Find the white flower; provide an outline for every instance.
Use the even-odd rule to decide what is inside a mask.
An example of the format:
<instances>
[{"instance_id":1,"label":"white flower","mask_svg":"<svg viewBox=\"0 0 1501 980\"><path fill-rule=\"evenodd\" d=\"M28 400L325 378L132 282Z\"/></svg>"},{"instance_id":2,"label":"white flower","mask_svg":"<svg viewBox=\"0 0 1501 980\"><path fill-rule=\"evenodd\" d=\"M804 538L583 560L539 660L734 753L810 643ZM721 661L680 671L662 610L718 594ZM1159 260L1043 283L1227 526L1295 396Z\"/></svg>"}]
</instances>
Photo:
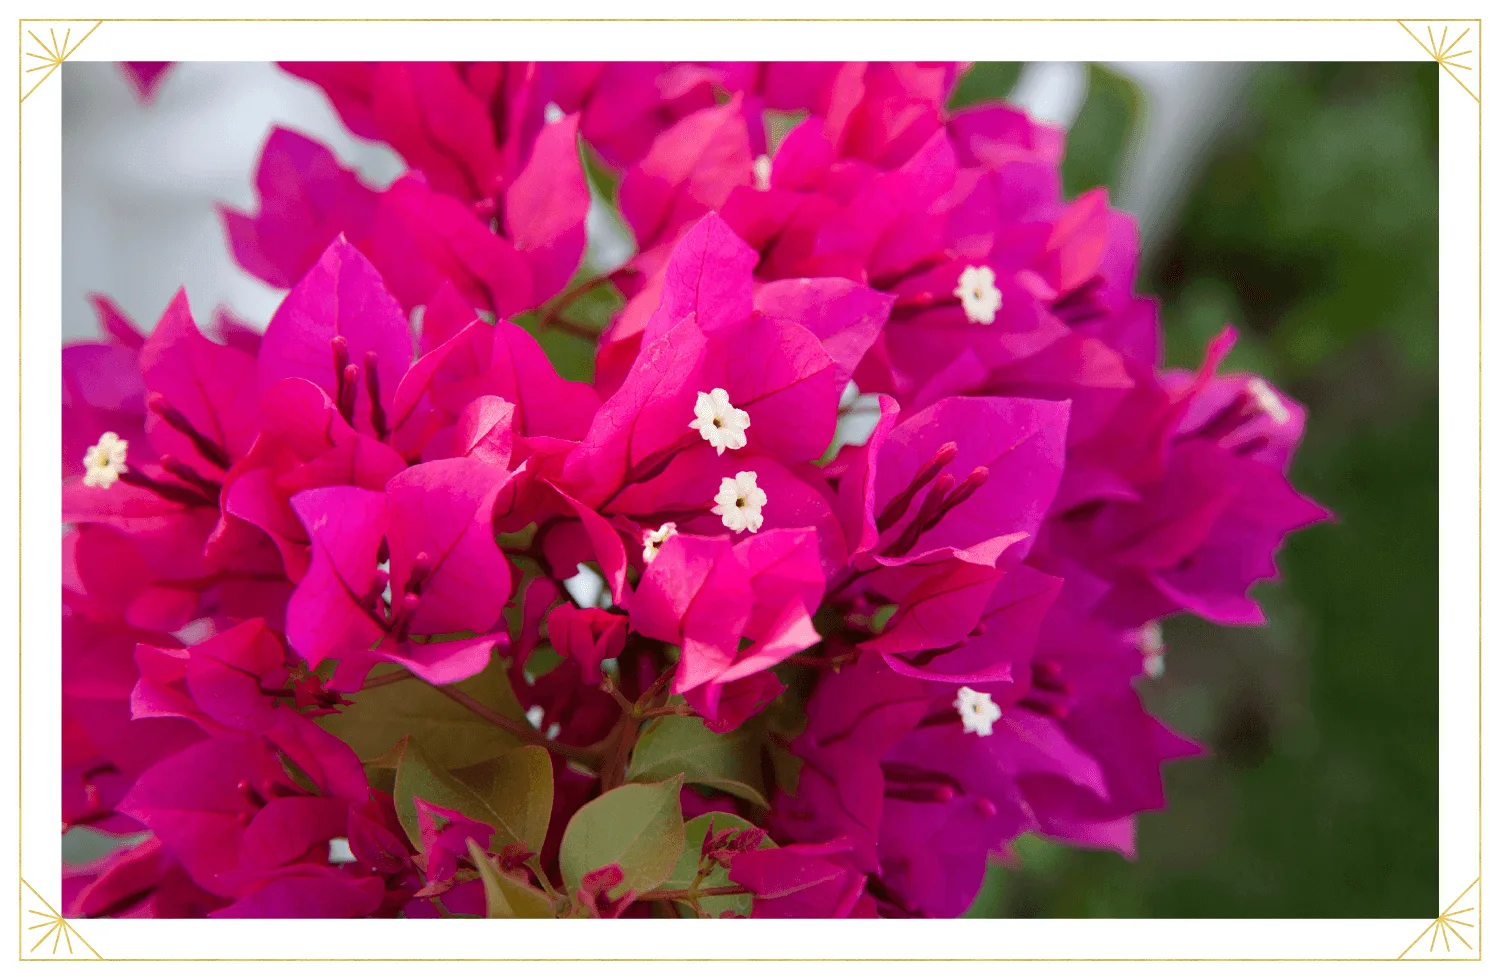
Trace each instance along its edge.
<instances>
[{"instance_id":1,"label":"white flower","mask_svg":"<svg viewBox=\"0 0 1501 980\"><path fill-rule=\"evenodd\" d=\"M1143 655L1143 671L1149 678L1156 679L1162 677L1165 671L1165 647L1161 626L1157 621L1151 621L1142 627L1138 633L1137 644Z\"/></svg>"},{"instance_id":2,"label":"white flower","mask_svg":"<svg viewBox=\"0 0 1501 980\"><path fill-rule=\"evenodd\" d=\"M1258 407L1270 417L1275 424L1282 425L1291 420L1291 413L1276 392L1262 378L1252 378L1246 385L1246 391L1255 401Z\"/></svg>"},{"instance_id":3,"label":"white flower","mask_svg":"<svg viewBox=\"0 0 1501 980\"><path fill-rule=\"evenodd\" d=\"M772 170L772 161L768 155L763 154L756 157L753 163L753 176L756 189L762 191L769 190Z\"/></svg>"},{"instance_id":4,"label":"white flower","mask_svg":"<svg viewBox=\"0 0 1501 980\"><path fill-rule=\"evenodd\" d=\"M752 471L739 471L734 478L724 477L711 512L722 517L723 524L733 532L749 531L753 533L759 530L763 523L762 509L768 500L766 492L757 486L757 474Z\"/></svg>"},{"instance_id":5,"label":"white flower","mask_svg":"<svg viewBox=\"0 0 1501 980\"><path fill-rule=\"evenodd\" d=\"M704 439L714 446L718 454L722 455L725 449L741 449L747 444L745 430L750 426L750 417L748 413L732 406L725 388L715 388L710 392L698 392L695 406L695 420L689 423L689 427L698 430Z\"/></svg>"},{"instance_id":6,"label":"white flower","mask_svg":"<svg viewBox=\"0 0 1501 980\"><path fill-rule=\"evenodd\" d=\"M126 465L128 442L110 430L101 435L99 442L86 451L83 461L86 471L83 481L84 485L104 489L110 488L118 479L121 473L127 472L130 468Z\"/></svg>"},{"instance_id":7,"label":"white flower","mask_svg":"<svg viewBox=\"0 0 1501 980\"><path fill-rule=\"evenodd\" d=\"M561 108L555 103L549 101L544 108L543 113L545 122L550 124L558 122L565 118L565 114Z\"/></svg>"},{"instance_id":8,"label":"white flower","mask_svg":"<svg viewBox=\"0 0 1501 980\"><path fill-rule=\"evenodd\" d=\"M996 288L994 271L987 266L967 266L960 275L958 285L953 294L960 299L967 318L971 323L982 323L988 325L994 323L996 312L1002 307L1002 292Z\"/></svg>"},{"instance_id":9,"label":"white flower","mask_svg":"<svg viewBox=\"0 0 1501 980\"><path fill-rule=\"evenodd\" d=\"M676 523L668 521L655 530L648 530L643 533L643 560L648 563L654 560L658 553L662 544L669 538L678 533Z\"/></svg>"},{"instance_id":10,"label":"white flower","mask_svg":"<svg viewBox=\"0 0 1501 980\"><path fill-rule=\"evenodd\" d=\"M975 733L982 737L992 735L994 723L1002 717L1002 710L994 704L989 694L963 686L958 689L957 697L953 704L958 711L966 733Z\"/></svg>"}]
</instances>

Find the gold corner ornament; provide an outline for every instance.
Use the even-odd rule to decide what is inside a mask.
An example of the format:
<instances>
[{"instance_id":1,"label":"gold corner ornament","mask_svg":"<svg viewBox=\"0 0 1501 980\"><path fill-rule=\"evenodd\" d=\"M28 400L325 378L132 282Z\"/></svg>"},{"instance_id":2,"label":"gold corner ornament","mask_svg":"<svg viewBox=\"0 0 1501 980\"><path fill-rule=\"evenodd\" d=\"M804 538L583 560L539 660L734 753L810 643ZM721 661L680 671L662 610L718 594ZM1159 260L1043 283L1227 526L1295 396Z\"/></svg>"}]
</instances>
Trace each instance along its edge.
<instances>
[{"instance_id":1,"label":"gold corner ornament","mask_svg":"<svg viewBox=\"0 0 1501 980\"><path fill-rule=\"evenodd\" d=\"M1396 959L1409 959L1456 956L1478 959L1479 887L1480 881L1478 877L1433 920L1430 924Z\"/></svg>"},{"instance_id":2,"label":"gold corner ornament","mask_svg":"<svg viewBox=\"0 0 1501 980\"><path fill-rule=\"evenodd\" d=\"M104 959L82 936L75 927L23 878L21 884L32 898L24 902L22 950L29 956L42 955L53 957L89 958Z\"/></svg>"},{"instance_id":3,"label":"gold corner ornament","mask_svg":"<svg viewBox=\"0 0 1501 980\"><path fill-rule=\"evenodd\" d=\"M1475 102L1479 105L1478 86L1475 82L1478 62L1478 36L1470 38L1472 27L1454 24L1454 38L1450 38L1450 25L1444 24L1437 25L1440 33L1435 34L1435 24L1418 25L1419 31L1425 32L1427 40L1405 22L1396 21L1450 77L1454 79ZM1470 84L1466 84L1466 78L1470 79ZM1471 59L1476 64L1468 64Z\"/></svg>"},{"instance_id":4,"label":"gold corner ornament","mask_svg":"<svg viewBox=\"0 0 1501 980\"><path fill-rule=\"evenodd\" d=\"M47 29L48 39L41 37L32 29L26 29L30 44L23 41L23 53L26 59L31 59L22 67L24 88L26 77L38 72L44 72L19 98L22 103L66 61L93 32L103 24L102 20L97 22L76 40L72 39L73 28L64 28L64 33L60 41L54 28Z\"/></svg>"}]
</instances>

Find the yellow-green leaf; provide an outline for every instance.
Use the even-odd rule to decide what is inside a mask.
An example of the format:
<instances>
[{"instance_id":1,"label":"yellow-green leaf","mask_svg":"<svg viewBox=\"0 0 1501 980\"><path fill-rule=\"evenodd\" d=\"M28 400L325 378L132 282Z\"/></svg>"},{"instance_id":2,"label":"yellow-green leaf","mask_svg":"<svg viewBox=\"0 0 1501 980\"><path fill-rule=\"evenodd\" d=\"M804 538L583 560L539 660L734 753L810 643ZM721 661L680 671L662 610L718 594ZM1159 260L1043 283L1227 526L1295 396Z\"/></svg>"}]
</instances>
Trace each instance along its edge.
<instances>
[{"instance_id":1,"label":"yellow-green leaf","mask_svg":"<svg viewBox=\"0 0 1501 980\"><path fill-rule=\"evenodd\" d=\"M554 918L556 913L551 901L545 893L532 886L499 871L485 851L472 839L469 843L469 855L481 875L486 898L486 914L488 918L521 919Z\"/></svg>"},{"instance_id":2,"label":"yellow-green leaf","mask_svg":"<svg viewBox=\"0 0 1501 980\"><path fill-rule=\"evenodd\" d=\"M535 853L542 850L549 823L553 800L553 775L549 751L539 746L523 746L481 763L454 771L453 775L476 792L504 824L508 831Z\"/></svg>"},{"instance_id":3,"label":"yellow-green leaf","mask_svg":"<svg viewBox=\"0 0 1501 980\"><path fill-rule=\"evenodd\" d=\"M755 826L743 818L731 813L716 812L697 816L686 823L684 845L672 874L658 887L673 890L686 889L692 886L698 871L703 843L708 831L711 818L716 833L732 828L744 830ZM723 911L732 911L745 916L751 915L752 896L746 894L701 898L699 903L706 916L717 918ZM718 866L699 884L700 890L733 885L725 868ZM767 849L777 846L768 838L762 839L758 849ZM691 906L686 902L678 902L685 914L691 911Z\"/></svg>"},{"instance_id":4,"label":"yellow-green leaf","mask_svg":"<svg viewBox=\"0 0 1501 980\"><path fill-rule=\"evenodd\" d=\"M584 805L572 817L563 835L560 856L561 871L570 895L576 893L584 873L612 864L619 865L625 877L620 889L632 889L639 894L657 886L671 874L683 849L684 829L680 805L681 775L660 783L635 783L621 786Z\"/></svg>"},{"instance_id":5,"label":"yellow-green leaf","mask_svg":"<svg viewBox=\"0 0 1501 980\"><path fill-rule=\"evenodd\" d=\"M709 731L701 720L693 717L667 716L654 721L643 732L634 750L628 772L629 780L642 782L661 780L680 774L686 782L707 786L742 798L762 807L768 806L762 773L761 752L764 739L764 728L753 720L723 735Z\"/></svg>"},{"instance_id":6,"label":"yellow-green leaf","mask_svg":"<svg viewBox=\"0 0 1501 980\"><path fill-rule=\"evenodd\" d=\"M324 729L349 744L363 761L371 762L389 751L405 735L420 740L434 764L449 770L482 762L523 743L421 681L412 679L368 689L351 695L354 704L317 720ZM511 689L502 661L494 658L484 672L455 686L504 716L524 722L524 713Z\"/></svg>"},{"instance_id":7,"label":"yellow-green leaf","mask_svg":"<svg viewBox=\"0 0 1501 980\"><path fill-rule=\"evenodd\" d=\"M421 846L415 799L458 812L492 827L494 831L487 848L494 853L510 843L522 843L538 851L545 834L545 817L541 817L542 831L538 834L535 829L539 819L535 811L543 804L517 798L530 793L535 784L536 758L528 753L515 759L507 758L486 769L487 778L484 793L435 765L415 740L405 739L398 746L400 752L393 795L398 818L414 846ZM543 761L549 766L545 802L548 813L551 807L550 762Z\"/></svg>"}]
</instances>

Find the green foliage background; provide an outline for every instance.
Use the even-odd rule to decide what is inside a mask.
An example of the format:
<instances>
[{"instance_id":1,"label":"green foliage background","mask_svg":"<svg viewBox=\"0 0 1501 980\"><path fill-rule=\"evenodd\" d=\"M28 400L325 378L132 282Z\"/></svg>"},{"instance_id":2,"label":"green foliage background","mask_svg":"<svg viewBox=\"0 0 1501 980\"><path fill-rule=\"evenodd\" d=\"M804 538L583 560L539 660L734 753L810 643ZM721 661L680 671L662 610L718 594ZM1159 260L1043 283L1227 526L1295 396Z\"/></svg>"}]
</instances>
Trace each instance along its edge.
<instances>
[{"instance_id":1,"label":"green foliage background","mask_svg":"<svg viewBox=\"0 0 1501 980\"><path fill-rule=\"evenodd\" d=\"M1168 767L1169 810L1141 818L1137 861L1023 839L1013 868L994 868L971 916L1427 917L1437 904L1438 377L1437 65L1401 64L1258 65L1162 247L1141 274L1140 289L1162 297L1169 364L1196 365L1207 339L1228 321L1242 332L1228 368L1260 371L1309 407L1311 424L1292 476L1297 486L1336 512L1339 521L1298 534L1280 555L1284 581L1259 587L1269 627L1233 630L1180 619L1166 623L1168 675L1142 688L1156 713L1209 748L1209 756ZM1114 181L1143 111L1140 95L1119 74L1091 65L1089 94L1069 136L1064 180L1070 193ZM979 65L960 88L957 102L1005 96L1019 66Z\"/></svg>"}]
</instances>

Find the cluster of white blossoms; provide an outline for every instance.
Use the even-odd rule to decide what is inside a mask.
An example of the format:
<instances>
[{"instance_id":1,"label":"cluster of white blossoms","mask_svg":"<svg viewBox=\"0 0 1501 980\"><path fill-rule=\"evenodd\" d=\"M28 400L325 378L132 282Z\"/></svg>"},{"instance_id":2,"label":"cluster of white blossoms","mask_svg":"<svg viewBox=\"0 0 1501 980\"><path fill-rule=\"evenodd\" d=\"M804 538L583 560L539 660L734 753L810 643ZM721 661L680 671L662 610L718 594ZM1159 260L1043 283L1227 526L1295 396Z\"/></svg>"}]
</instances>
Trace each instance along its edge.
<instances>
[{"instance_id":1,"label":"cluster of white blossoms","mask_svg":"<svg viewBox=\"0 0 1501 980\"><path fill-rule=\"evenodd\" d=\"M698 392L694 410L696 418L688 425L694 429L722 455L726 449L735 450L744 448L747 443L746 430L750 425L749 413L733 406L725 389L716 387L709 392ZM748 531L754 533L760 529L764 521L762 510L768 499L765 491L757 486L757 474L753 471L739 471L733 478L723 477L711 512L720 516L725 527L736 533ZM676 532L676 526L670 523L644 537L644 555L648 561L654 558L664 537L654 542L651 536L672 529L667 535Z\"/></svg>"},{"instance_id":2,"label":"cluster of white blossoms","mask_svg":"<svg viewBox=\"0 0 1501 980\"><path fill-rule=\"evenodd\" d=\"M114 431L106 431L101 436L98 443L88 449L82 460L86 470L83 481L86 486L108 489L118 480L121 474L128 471L127 460L128 441L120 438Z\"/></svg>"},{"instance_id":3,"label":"cluster of white blossoms","mask_svg":"<svg viewBox=\"0 0 1501 980\"><path fill-rule=\"evenodd\" d=\"M967 318L972 323L993 324L997 313L1002 305L1002 294L995 284L995 273L987 266L967 266L960 275L958 285L953 294L960 300Z\"/></svg>"},{"instance_id":4,"label":"cluster of white blossoms","mask_svg":"<svg viewBox=\"0 0 1501 980\"><path fill-rule=\"evenodd\" d=\"M1001 718L1002 712L988 693L976 691L966 686L958 688L956 700L952 703L958 712L966 733L974 733L982 737L992 735L994 723Z\"/></svg>"},{"instance_id":5,"label":"cluster of white blossoms","mask_svg":"<svg viewBox=\"0 0 1501 980\"><path fill-rule=\"evenodd\" d=\"M676 522L664 522L659 528L643 532L643 559L647 564L655 559L663 543L669 538L678 533Z\"/></svg>"}]
</instances>

